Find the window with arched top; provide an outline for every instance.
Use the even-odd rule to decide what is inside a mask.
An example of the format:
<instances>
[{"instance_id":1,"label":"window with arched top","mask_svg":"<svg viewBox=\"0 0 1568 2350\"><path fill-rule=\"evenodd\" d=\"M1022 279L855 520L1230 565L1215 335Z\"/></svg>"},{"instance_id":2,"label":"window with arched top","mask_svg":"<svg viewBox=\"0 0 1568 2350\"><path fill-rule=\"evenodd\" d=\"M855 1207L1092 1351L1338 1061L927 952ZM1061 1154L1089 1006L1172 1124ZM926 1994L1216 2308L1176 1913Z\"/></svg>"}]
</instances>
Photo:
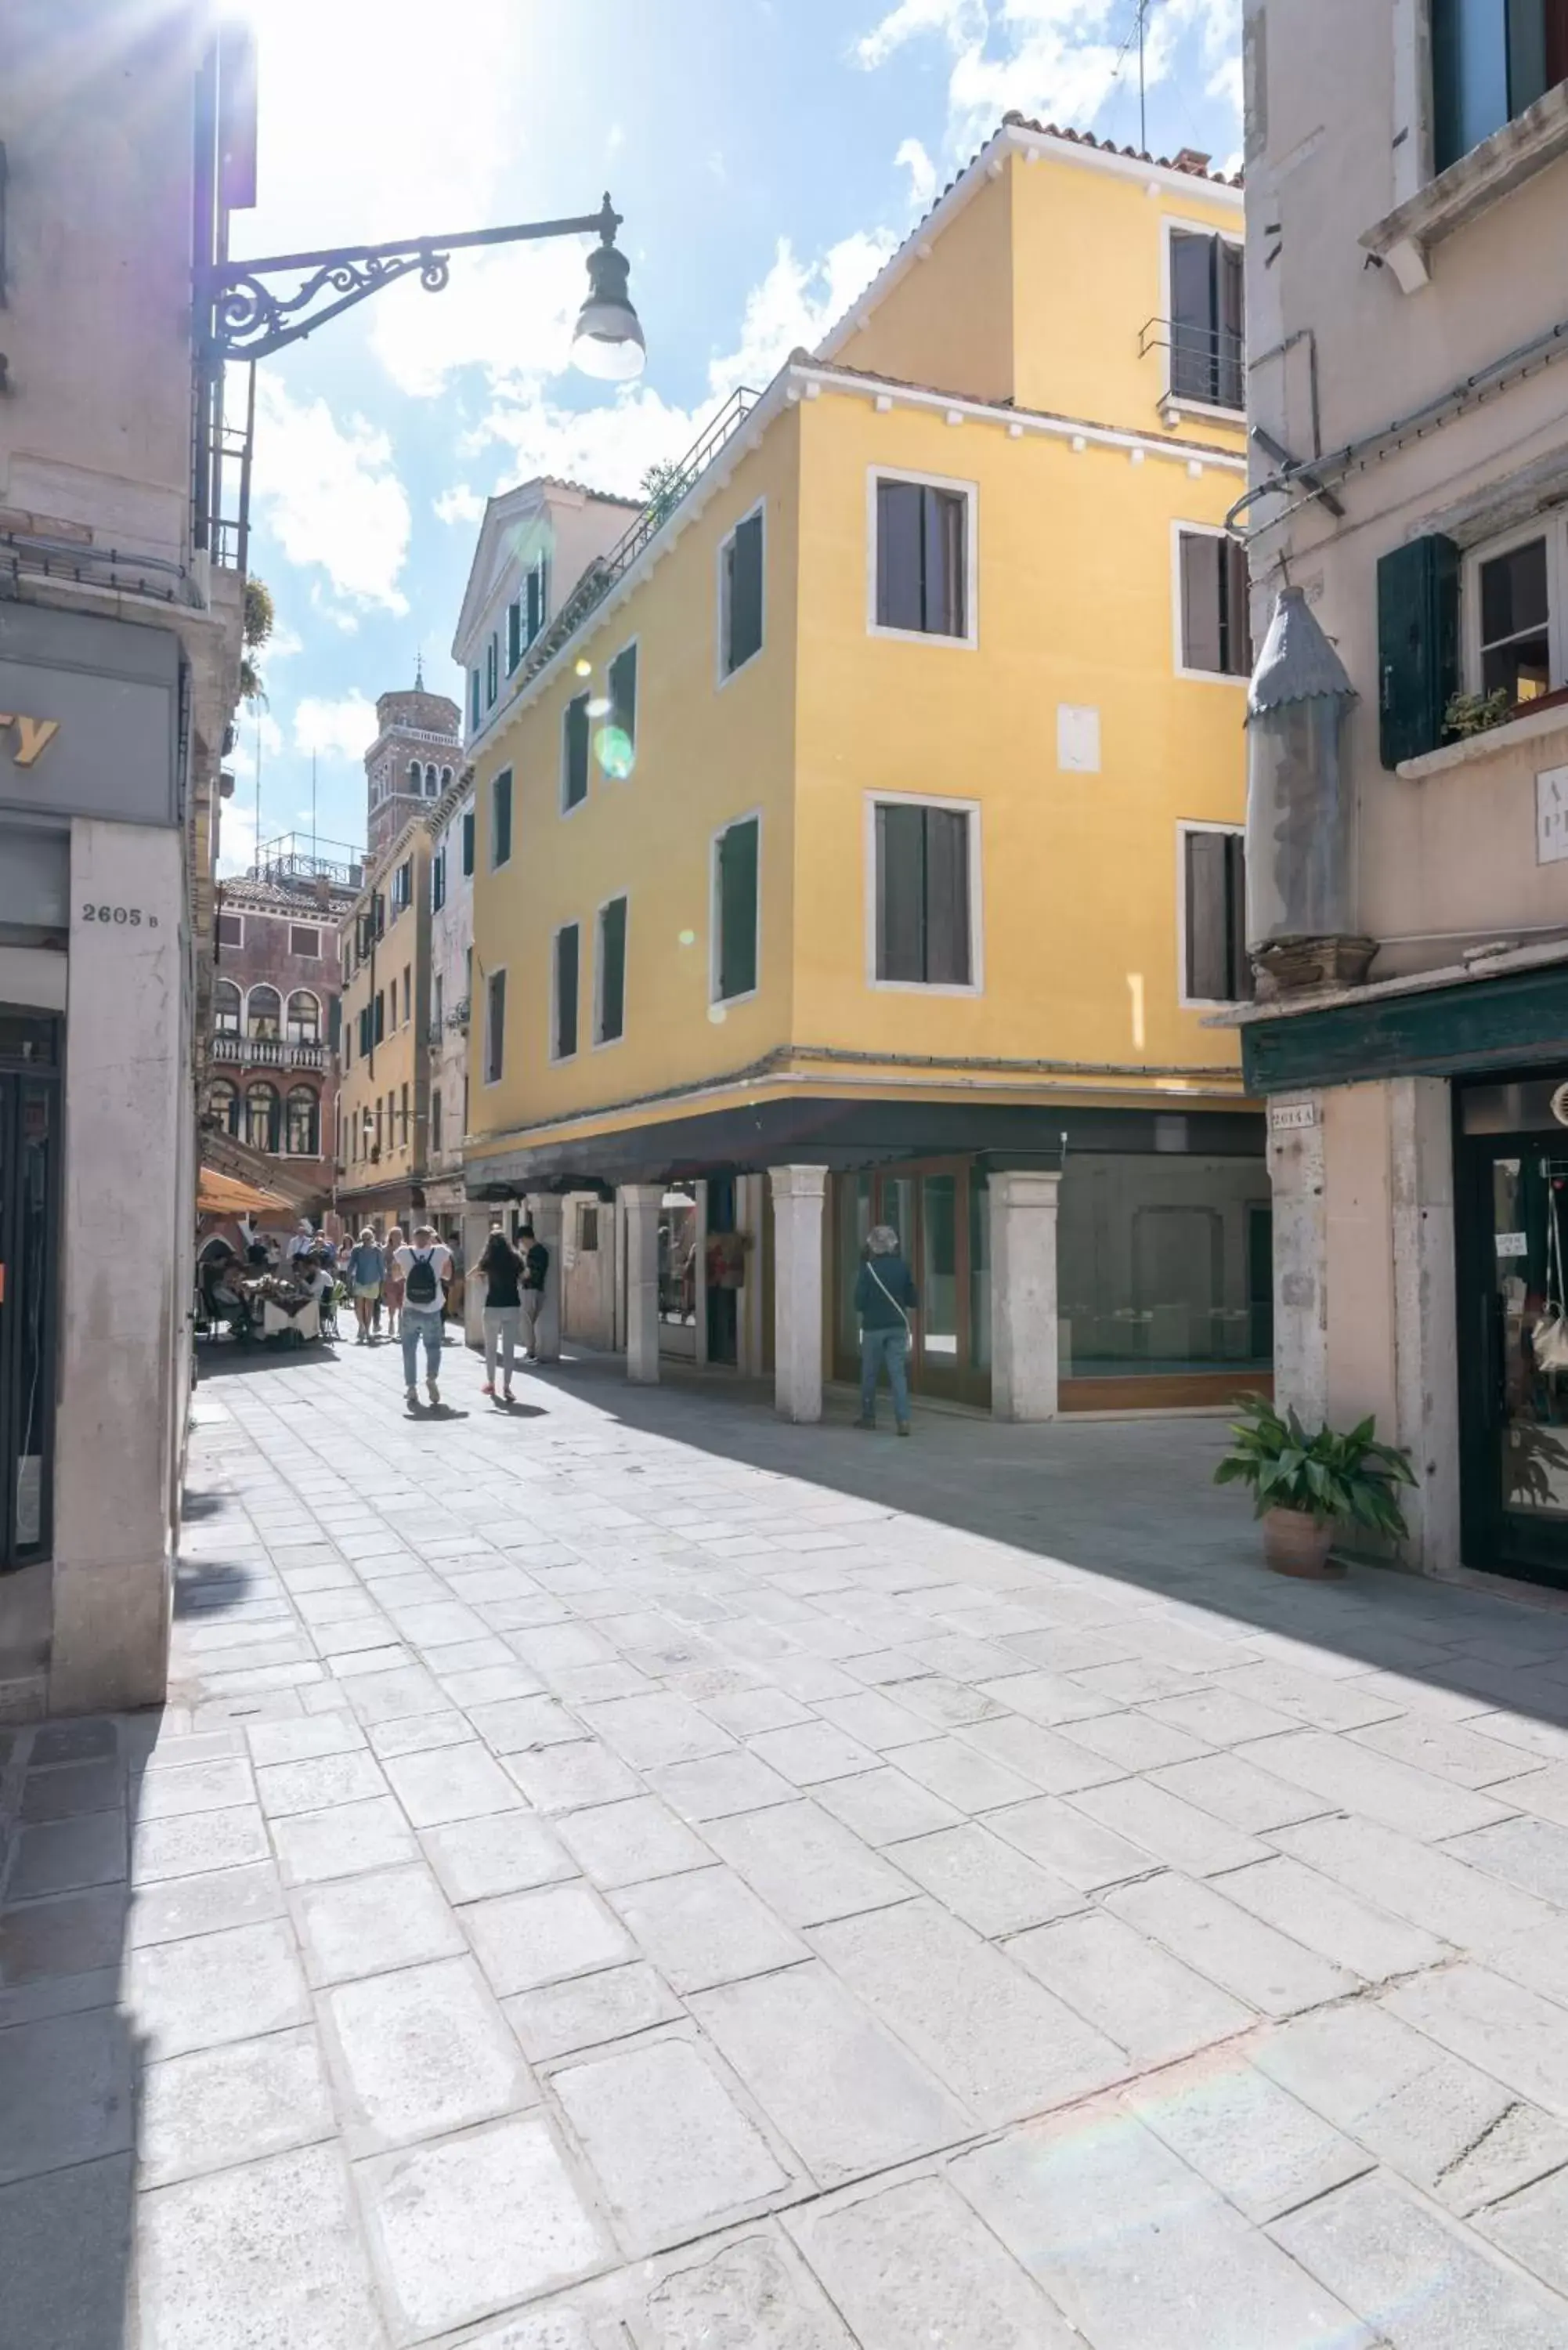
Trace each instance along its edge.
<instances>
[{"instance_id":1,"label":"window with arched top","mask_svg":"<svg viewBox=\"0 0 1568 2350\"><path fill-rule=\"evenodd\" d=\"M277 1039L281 1033L281 1000L277 990L263 983L251 988L247 1001L246 1034L253 1039Z\"/></svg>"},{"instance_id":2,"label":"window with arched top","mask_svg":"<svg viewBox=\"0 0 1568 2350\"><path fill-rule=\"evenodd\" d=\"M241 1030L242 1012L242 999L240 988L233 981L220 980L215 984L213 1001L214 1029L218 1035L238 1035Z\"/></svg>"},{"instance_id":3,"label":"window with arched top","mask_svg":"<svg viewBox=\"0 0 1568 2350\"><path fill-rule=\"evenodd\" d=\"M240 1130L240 1107L238 1088L232 1081L224 1078L214 1079L208 1089L207 1108L209 1119L237 1139Z\"/></svg>"},{"instance_id":4,"label":"window with arched top","mask_svg":"<svg viewBox=\"0 0 1568 2350\"><path fill-rule=\"evenodd\" d=\"M410 763L408 774L408 789L413 795L420 795L421 788L421 764L415 759Z\"/></svg>"},{"instance_id":5,"label":"window with arched top","mask_svg":"<svg viewBox=\"0 0 1568 2350\"><path fill-rule=\"evenodd\" d=\"M319 1105L317 1094L308 1087L299 1086L291 1088L286 1097L286 1149L291 1155L315 1157L319 1155Z\"/></svg>"},{"instance_id":6,"label":"window with arched top","mask_svg":"<svg viewBox=\"0 0 1568 2350\"><path fill-rule=\"evenodd\" d=\"M275 1087L264 1081L254 1081L246 1089L244 1139L252 1149L267 1152L277 1152L280 1138L280 1104Z\"/></svg>"},{"instance_id":7,"label":"window with arched top","mask_svg":"<svg viewBox=\"0 0 1568 2350\"><path fill-rule=\"evenodd\" d=\"M441 769L440 786L442 792L450 787L452 778L452 770L449 765Z\"/></svg>"},{"instance_id":8,"label":"window with arched top","mask_svg":"<svg viewBox=\"0 0 1568 2350\"><path fill-rule=\"evenodd\" d=\"M424 773L424 788L426 796L436 797L439 788L437 767L432 764L426 765Z\"/></svg>"},{"instance_id":9,"label":"window with arched top","mask_svg":"<svg viewBox=\"0 0 1568 2350\"><path fill-rule=\"evenodd\" d=\"M300 990L291 993L287 1003L286 1031L287 1041L294 1044L317 1044L320 1042L321 1025L320 1003L317 996L309 991Z\"/></svg>"}]
</instances>

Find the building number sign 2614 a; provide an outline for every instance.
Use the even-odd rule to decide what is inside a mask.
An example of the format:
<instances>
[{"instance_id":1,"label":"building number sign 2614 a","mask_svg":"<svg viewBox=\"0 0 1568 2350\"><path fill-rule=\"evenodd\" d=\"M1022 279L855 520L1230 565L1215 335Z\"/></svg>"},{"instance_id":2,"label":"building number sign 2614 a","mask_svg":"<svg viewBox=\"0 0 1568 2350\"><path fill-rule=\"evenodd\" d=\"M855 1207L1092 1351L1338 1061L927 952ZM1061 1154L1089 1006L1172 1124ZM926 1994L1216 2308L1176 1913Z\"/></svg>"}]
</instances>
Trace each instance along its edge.
<instances>
[{"instance_id":1,"label":"building number sign 2614 a","mask_svg":"<svg viewBox=\"0 0 1568 2350\"><path fill-rule=\"evenodd\" d=\"M129 927L144 927L151 929L160 927L157 914L147 913L140 907L86 902L81 907L81 918L84 923Z\"/></svg>"}]
</instances>

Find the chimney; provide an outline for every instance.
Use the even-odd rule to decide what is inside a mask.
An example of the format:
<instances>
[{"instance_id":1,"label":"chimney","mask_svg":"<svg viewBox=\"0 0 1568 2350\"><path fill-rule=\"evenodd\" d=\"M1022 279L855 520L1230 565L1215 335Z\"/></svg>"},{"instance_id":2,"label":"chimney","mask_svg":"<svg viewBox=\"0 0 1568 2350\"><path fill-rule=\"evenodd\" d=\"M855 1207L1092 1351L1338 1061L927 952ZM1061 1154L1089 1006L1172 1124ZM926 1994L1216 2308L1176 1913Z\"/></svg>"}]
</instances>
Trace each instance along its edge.
<instances>
[{"instance_id":1,"label":"chimney","mask_svg":"<svg viewBox=\"0 0 1568 2350\"><path fill-rule=\"evenodd\" d=\"M1211 160L1210 154L1189 147L1183 147L1173 159L1173 169L1182 172L1202 174L1208 172Z\"/></svg>"}]
</instances>

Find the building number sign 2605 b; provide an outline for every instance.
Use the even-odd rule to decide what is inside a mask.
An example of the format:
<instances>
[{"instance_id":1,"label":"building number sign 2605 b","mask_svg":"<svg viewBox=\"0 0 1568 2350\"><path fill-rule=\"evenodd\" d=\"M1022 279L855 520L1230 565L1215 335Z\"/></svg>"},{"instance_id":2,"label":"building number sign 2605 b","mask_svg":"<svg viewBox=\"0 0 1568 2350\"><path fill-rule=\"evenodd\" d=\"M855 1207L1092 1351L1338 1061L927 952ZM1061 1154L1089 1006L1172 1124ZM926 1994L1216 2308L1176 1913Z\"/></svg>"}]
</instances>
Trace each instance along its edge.
<instances>
[{"instance_id":1,"label":"building number sign 2605 b","mask_svg":"<svg viewBox=\"0 0 1568 2350\"><path fill-rule=\"evenodd\" d=\"M84 922L135 927L145 926L150 929L159 927L157 914L145 914L142 908L88 903L82 905L81 918Z\"/></svg>"}]
</instances>

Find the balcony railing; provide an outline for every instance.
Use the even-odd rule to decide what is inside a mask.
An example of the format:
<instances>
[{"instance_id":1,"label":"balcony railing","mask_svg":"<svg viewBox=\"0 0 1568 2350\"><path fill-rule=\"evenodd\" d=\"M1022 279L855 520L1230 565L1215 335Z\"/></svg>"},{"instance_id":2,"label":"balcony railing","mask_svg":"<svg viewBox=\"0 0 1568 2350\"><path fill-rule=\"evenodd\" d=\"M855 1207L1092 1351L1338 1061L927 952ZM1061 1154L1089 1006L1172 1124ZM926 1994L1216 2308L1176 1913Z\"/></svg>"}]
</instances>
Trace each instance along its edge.
<instances>
[{"instance_id":1,"label":"balcony railing","mask_svg":"<svg viewBox=\"0 0 1568 2350\"><path fill-rule=\"evenodd\" d=\"M470 999L465 997L456 1003L446 1015L446 1028L467 1035L470 1026L471 1008Z\"/></svg>"},{"instance_id":2,"label":"balcony railing","mask_svg":"<svg viewBox=\"0 0 1568 2350\"><path fill-rule=\"evenodd\" d=\"M1204 328L1189 321L1154 317L1146 322L1140 335L1139 356L1162 348L1169 353L1169 380L1165 398L1241 412L1245 407L1245 338L1234 329Z\"/></svg>"},{"instance_id":3,"label":"balcony railing","mask_svg":"<svg viewBox=\"0 0 1568 2350\"><path fill-rule=\"evenodd\" d=\"M320 1042L291 1041L267 1037L245 1036L230 1032L218 1032L212 1039L212 1055L214 1061L245 1066L314 1070L322 1070L327 1065L327 1046Z\"/></svg>"}]
</instances>

